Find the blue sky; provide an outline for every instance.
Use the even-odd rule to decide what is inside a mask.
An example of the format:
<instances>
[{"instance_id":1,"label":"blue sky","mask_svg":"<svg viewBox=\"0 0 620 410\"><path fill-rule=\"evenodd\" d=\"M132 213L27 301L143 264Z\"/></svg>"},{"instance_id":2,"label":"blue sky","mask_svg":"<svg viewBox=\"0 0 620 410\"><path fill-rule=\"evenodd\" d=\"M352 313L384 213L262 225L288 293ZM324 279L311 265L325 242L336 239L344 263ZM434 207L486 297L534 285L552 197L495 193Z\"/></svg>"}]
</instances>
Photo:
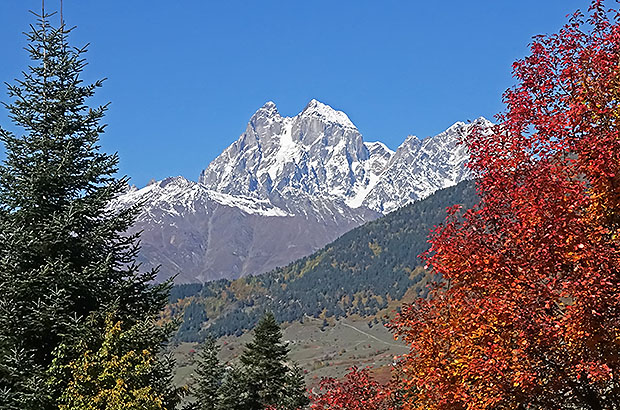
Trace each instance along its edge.
<instances>
[{"instance_id":1,"label":"blue sky","mask_svg":"<svg viewBox=\"0 0 620 410\"><path fill-rule=\"evenodd\" d=\"M132 177L132 182L141 187L151 179L181 174L196 181L200 171L243 132L252 113L270 99L274 101L282 115L296 115L313 97L347 113L368 141L381 140L394 150L410 133L422 137L436 134L455 122L483 116L490 118L502 109L501 93L512 84L511 63L526 54L532 35L556 32L566 21L566 15L589 6L588 0L447 0L439 1L349 0L282 1L193 0L63 0L67 24L78 26L72 37L72 45L91 44L87 59L89 63L84 79L108 78L94 102L112 102L106 120L109 125L101 143L107 152L119 151L122 173ZM0 9L0 81L12 81L28 64L23 33L34 19L27 9L40 10L41 0L1 0ZM5 109L0 109L0 125L9 125ZM47 9L58 9L59 0L46 0ZM0 101L8 101L3 86Z\"/></svg>"}]
</instances>

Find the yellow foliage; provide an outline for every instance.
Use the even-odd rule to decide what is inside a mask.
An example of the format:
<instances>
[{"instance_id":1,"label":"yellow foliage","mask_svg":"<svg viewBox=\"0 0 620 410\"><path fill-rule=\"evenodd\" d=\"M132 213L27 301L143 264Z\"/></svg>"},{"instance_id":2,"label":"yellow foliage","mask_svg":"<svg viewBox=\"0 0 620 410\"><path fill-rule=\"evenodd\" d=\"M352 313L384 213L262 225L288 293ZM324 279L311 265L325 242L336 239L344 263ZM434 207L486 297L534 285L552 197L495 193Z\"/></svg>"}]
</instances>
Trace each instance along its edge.
<instances>
[{"instance_id":1,"label":"yellow foliage","mask_svg":"<svg viewBox=\"0 0 620 410\"><path fill-rule=\"evenodd\" d=\"M369 242L368 245L371 250L373 253L374 257L376 257L380 255L382 251L382 247L376 242Z\"/></svg>"},{"instance_id":2,"label":"yellow foliage","mask_svg":"<svg viewBox=\"0 0 620 410\"><path fill-rule=\"evenodd\" d=\"M79 358L71 362L68 367L72 377L61 399L59 410L165 410L164 403L160 394L155 391L151 385L151 376L155 359L153 353L145 349L138 352L134 350L123 351L122 346L123 333L120 322L113 323L108 317L106 321L106 331L101 348L97 351L86 350Z\"/></svg>"}]
</instances>

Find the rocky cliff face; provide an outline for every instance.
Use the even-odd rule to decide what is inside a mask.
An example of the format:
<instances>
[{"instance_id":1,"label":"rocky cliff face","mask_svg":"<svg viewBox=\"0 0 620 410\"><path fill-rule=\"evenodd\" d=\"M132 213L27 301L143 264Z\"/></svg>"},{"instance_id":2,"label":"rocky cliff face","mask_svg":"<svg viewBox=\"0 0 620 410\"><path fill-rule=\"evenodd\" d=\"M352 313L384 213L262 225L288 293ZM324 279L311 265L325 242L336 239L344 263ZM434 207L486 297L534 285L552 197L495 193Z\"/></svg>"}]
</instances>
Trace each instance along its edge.
<instances>
[{"instance_id":1,"label":"rocky cliff face","mask_svg":"<svg viewBox=\"0 0 620 410\"><path fill-rule=\"evenodd\" d=\"M244 133L207 167L200 175L198 183L179 177L153 183L139 190L134 189L117 199L115 206L126 206L139 202L145 204L134 229L143 231L140 260L148 266L161 265L161 280L177 274L177 283L229 278L261 273L309 254L351 229L411 202L426 197L439 189L454 185L470 176L465 167L467 156L466 148L458 143L471 131L473 124L457 123L441 134L422 140L410 135L395 152L379 142L364 142L361 134L345 114L313 99L299 114L293 117L282 117L273 102L268 102L252 116ZM474 123L485 128L492 125L482 117Z\"/></svg>"},{"instance_id":2,"label":"rocky cliff face","mask_svg":"<svg viewBox=\"0 0 620 410\"><path fill-rule=\"evenodd\" d=\"M281 117L274 103L268 102L252 116L245 132L201 173L199 182L210 189L234 195L244 195L259 199L284 201L309 195L318 196L330 201L346 200L352 197L365 186L373 175L372 165L376 162L369 149L364 143L361 135L345 114L313 99L301 113L294 117ZM374 173L381 173L381 167L374 167Z\"/></svg>"}]
</instances>

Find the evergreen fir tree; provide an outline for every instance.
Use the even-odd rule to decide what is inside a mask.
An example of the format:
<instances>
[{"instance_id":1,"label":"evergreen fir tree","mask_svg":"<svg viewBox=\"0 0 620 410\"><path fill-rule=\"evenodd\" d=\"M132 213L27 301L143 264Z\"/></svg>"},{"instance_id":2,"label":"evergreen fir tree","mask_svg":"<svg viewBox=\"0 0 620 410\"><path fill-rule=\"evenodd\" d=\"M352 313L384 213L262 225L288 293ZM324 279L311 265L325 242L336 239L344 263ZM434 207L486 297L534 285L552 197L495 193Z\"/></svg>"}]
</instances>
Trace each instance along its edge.
<instances>
[{"instance_id":1,"label":"evergreen fir tree","mask_svg":"<svg viewBox=\"0 0 620 410\"><path fill-rule=\"evenodd\" d=\"M288 374L286 381L285 395L282 401L282 407L286 409L300 409L309 404L309 400L306 387L304 374L301 368L297 365L293 365Z\"/></svg>"},{"instance_id":2,"label":"evergreen fir tree","mask_svg":"<svg viewBox=\"0 0 620 410\"><path fill-rule=\"evenodd\" d=\"M74 335L82 334L79 329L93 312L116 311L119 320L130 327L139 322L155 318L167 301L170 284L150 285L156 271L141 273L134 261L138 251L137 237L123 235L133 223L138 208L116 211L109 207L110 201L125 189L128 180L116 178L118 157L100 152L98 143L105 126L100 123L108 106L88 107L87 101L103 83L84 84L79 77L86 63L83 57L86 49L69 47L67 38L70 31L63 26L50 27L49 15L42 15L27 35L29 54L32 62L22 79L8 86L11 103L6 104L11 121L25 132L19 136L0 127L0 139L5 145L6 158L0 167L0 316L0 402L2 409L54 409L68 379L60 379L54 384L40 383L51 363L54 350L60 346L78 345ZM152 351L157 352L165 338L165 332L157 332L144 339L153 341ZM90 350L97 351L99 346L91 346Z\"/></svg>"},{"instance_id":3,"label":"evergreen fir tree","mask_svg":"<svg viewBox=\"0 0 620 410\"><path fill-rule=\"evenodd\" d=\"M257 398L250 389L246 373L239 367L233 366L227 370L222 383L218 391L218 402L215 408L217 410L244 410L263 409L258 402Z\"/></svg>"},{"instance_id":4,"label":"evergreen fir tree","mask_svg":"<svg viewBox=\"0 0 620 410\"><path fill-rule=\"evenodd\" d=\"M253 341L247 344L240 360L250 380L250 390L254 390L258 395L260 403L263 407L280 404L280 400L284 391L285 383L288 371L286 364L289 349L281 340L282 336L280 328L272 312L268 312L261 319L255 328Z\"/></svg>"},{"instance_id":5,"label":"evergreen fir tree","mask_svg":"<svg viewBox=\"0 0 620 410\"><path fill-rule=\"evenodd\" d=\"M191 389L196 401L194 407L197 410L215 409L218 401L218 391L222 383L224 373L224 369L218 358L220 348L218 347L214 338L209 336L202 345L197 360L196 377Z\"/></svg>"},{"instance_id":6,"label":"evergreen fir tree","mask_svg":"<svg viewBox=\"0 0 620 410\"><path fill-rule=\"evenodd\" d=\"M43 405L46 397L45 392L45 381L41 376L43 373L41 368L32 360L32 355L22 349L18 350L14 349L10 350L9 343L3 342L4 346L0 345L0 409L7 410L36 409ZM10 344L14 346L15 342Z\"/></svg>"},{"instance_id":7,"label":"evergreen fir tree","mask_svg":"<svg viewBox=\"0 0 620 410\"><path fill-rule=\"evenodd\" d=\"M298 408L297 403L304 400L299 397L299 382L298 371L293 369L297 373L292 373L292 369L287 365L289 349L287 345L283 343L281 330L273 314L269 311L261 319L255 328L253 341L247 344L245 350L240 358L248 381L247 388L251 397L256 397L258 401L257 406L251 409L261 409L271 406L287 409L293 409ZM301 396L305 397L304 391Z\"/></svg>"}]
</instances>

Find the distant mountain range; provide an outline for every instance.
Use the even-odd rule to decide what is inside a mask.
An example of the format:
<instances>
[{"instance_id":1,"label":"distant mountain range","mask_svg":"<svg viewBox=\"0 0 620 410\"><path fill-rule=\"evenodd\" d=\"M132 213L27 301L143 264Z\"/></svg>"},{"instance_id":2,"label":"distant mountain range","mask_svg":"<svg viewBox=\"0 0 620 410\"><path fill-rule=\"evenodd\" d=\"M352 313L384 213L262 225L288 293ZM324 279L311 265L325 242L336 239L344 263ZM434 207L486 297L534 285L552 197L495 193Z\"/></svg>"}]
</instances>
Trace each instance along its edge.
<instances>
[{"instance_id":1,"label":"distant mountain range","mask_svg":"<svg viewBox=\"0 0 620 410\"><path fill-rule=\"evenodd\" d=\"M160 280L176 275L176 283L202 282L224 278L230 279L265 272L310 254L353 228L393 211L413 201L424 198L441 188L452 186L471 177L465 166L468 157L466 147L458 143L470 133L473 126L488 127L492 124L482 117L470 124L458 122L437 136L422 140L410 135L394 152L379 142L364 142L360 133L344 112L338 111L314 99L295 117L282 117L273 102L268 102L252 116L244 133L202 171L197 183L179 176L155 182L141 189L133 188L117 199L114 207L142 203L143 209L133 229L142 231L142 249L139 259L147 268L161 265Z\"/></svg>"}]
</instances>

